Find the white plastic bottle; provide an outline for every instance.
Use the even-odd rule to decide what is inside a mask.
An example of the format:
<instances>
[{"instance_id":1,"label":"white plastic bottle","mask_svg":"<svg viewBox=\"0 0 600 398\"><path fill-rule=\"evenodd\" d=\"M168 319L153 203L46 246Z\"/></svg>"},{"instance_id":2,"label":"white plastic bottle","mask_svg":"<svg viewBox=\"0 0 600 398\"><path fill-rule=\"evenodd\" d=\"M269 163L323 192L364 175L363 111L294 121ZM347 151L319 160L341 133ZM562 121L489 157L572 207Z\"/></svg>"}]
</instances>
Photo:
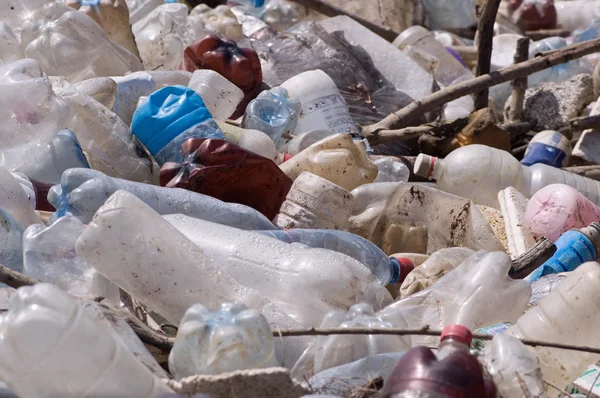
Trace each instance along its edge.
<instances>
[{"instance_id":1,"label":"white plastic bottle","mask_svg":"<svg viewBox=\"0 0 600 398\"><path fill-rule=\"evenodd\" d=\"M208 110L215 119L221 121L227 120L235 111L238 105L244 97L244 92L220 74L210 69L202 69L194 72L189 82L188 86L201 96Z\"/></svg>"},{"instance_id":2,"label":"white plastic bottle","mask_svg":"<svg viewBox=\"0 0 600 398\"><path fill-rule=\"evenodd\" d=\"M302 109L297 125L294 131L297 134L315 129L327 129L332 130L336 133L357 133L358 131L350 115L348 107L334 81L323 70L313 70L302 73L290 78L279 86L287 90L290 98L297 98L301 101Z\"/></svg>"},{"instance_id":3,"label":"white plastic bottle","mask_svg":"<svg viewBox=\"0 0 600 398\"><path fill-rule=\"evenodd\" d=\"M171 391L130 353L110 326L90 317L78 302L57 287L49 284L38 284L30 287L21 287L11 299L7 313L0 320L0 377L22 398L37 397L142 397L151 398Z\"/></svg>"},{"instance_id":4,"label":"white plastic bottle","mask_svg":"<svg viewBox=\"0 0 600 398\"><path fill-rule=\"evenodd\" d=\"M482 145L470 145L453 150L444 160L423 154L417 157L414 170L415 174L428 178L436 178L438 189L457 195L468 198L481 205L499 208L499 203L497 197L498 191L512 186L529 198L540 189L548 185L558 183L568 185L576 189L597 205L600 205L600 182L584 177L544 164L535 164L531 166L523 166L508 152Z\"/></svg>"},{"instance_id":5,"label":"white plastic bottle","mask_svg":"<svg viewBox=\"0 0 600 398\"><path fill-rule=\"evenodd\" d=\"M348 222L353 206L353 199L352 194L341 187L323 178L309 172L303 172L294 182L274 221L277 226L284 229L295 228L328 229L342 230Z\"/></svg>"},{"instance_id":6,"label":"white plastic bottle","mask_svg":"<svg viewBox=\"0 0 600 398\"><path fill-rule=\"evenodd\" d=\"M600 346L600 336L597 331L600 327L600 319L597 315L600 311L600 264L593 262L588 262L577 268L546 297L540 301L538 305L532 308L519 318L517 322L504 333L520 338L575 345L596 347ZM600 359L600 355L583 352L556 349L544 347L536 347L535 349L545 381L563 389L584 371L588 365Z\"/></svg>"}]
</instances>

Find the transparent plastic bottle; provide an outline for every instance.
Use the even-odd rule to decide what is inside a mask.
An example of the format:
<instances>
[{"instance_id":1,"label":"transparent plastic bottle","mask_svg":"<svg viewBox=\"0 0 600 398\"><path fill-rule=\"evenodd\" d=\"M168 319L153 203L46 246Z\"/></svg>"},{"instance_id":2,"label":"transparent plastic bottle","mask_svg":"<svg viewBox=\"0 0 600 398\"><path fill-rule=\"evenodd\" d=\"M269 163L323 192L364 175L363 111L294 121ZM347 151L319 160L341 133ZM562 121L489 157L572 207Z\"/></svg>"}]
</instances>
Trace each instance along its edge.
<instances>
[{"instance_id":1,"label":"transparent plastic bottle","mask_svg":"<svg viewBox=\"0 0 600 398\"><path fill-rule=\"evenodd\" d=\"M592 261L577 268L546 297L522 316L504 333L520 338L567 344L596 347L600 346L600 338L597 331L600 327L600 319L597 315L600 310L600 264ZM544 380L558 387L561 391L583 372L589 364L600 359L600 355L589 353L543 347L535 347L534 351L539 361Z\"/></svg>"},{"instance_id":2,"label":"transparent plastic bottle","mask_svg":"<svg viewBox=\"0 0 600 398\"><path fill-rule=\"evenodd\" d=\"M221 121L227 120L235 112L237 107L244 97L244 92L220 74L210 69L201 69L193 72L192 76L187 86L194 90L201 98L214 119Z\"/></svg>"},{"instance_id":3,"label":"transparent plastic bottle","mask_svg":"<svg viewBox=\"0 0 600 398\"><path fill-rule=\"evenodd\" d=\"M477 21L475 13L476 0L423 0L423 7L428 19L428 27L432 30L445 30L467 28L477 25Z\"/></svg>"},{"instance_id":4,"label":"transparent plastic bottle","mask_svg":"<svg viewBox=\"0 0 600 398\"><path fill-rule=\"evenodd\" d=\"M458 351L469 352L472 341L472 334L470 330L462 325L452 324L453 325L448 325L443 328L437 352L437 358L441 360Z\"/></svg>"},{"instance_id":5,"label":"transparent plastic bottle","mask_svg":"<svg viewBox=\"0 0 600 398\"><path fill-rule=\"evenodd\" d=\"M49 202L57 209L53 218L57 218L69 213L75 216L85 223L89 223L95 213L113 193L119 190L124 190L132 193L160 214L172 214L179 213L241 228L262 230L275 229L274 225L265 217L257 211L244 205L228 203L198 193L176 188L167 188L124 180L109 177L97 171L88 169L71 169L62 174L61 184L51 188L48 197Z\"/></svg>"},{"instance_id":6,"label":"transparent plastic bottle","mask_svg":"<svg viewBox=\"0 0 600 398\"><path fill-rule=\"evenodd\" d=\"M496 208L500 208L497 197L498 191L511 186L523 193L526 197L530 197L543 187L556 183L566 184L578 190L594 203L600 204L600 182L540 163L528 167L522 165L510 153L483 145L471 145L456 149L448 155L445 159L441 159L422 154L417 157L414 171L417 175L428 178L435 178L437 187L442 190L453 194L469 198L478 204Z\"/></svg>"},{"instance_id":7,"label":"transparent plastic bottle","mask_svg":"<svg viewBox=\"0 0 600 398\"><path fill-rule=\"evenodd\" d=\"M232 0L231 3L236 3L242 6L249 12L260 17L264 11L266 6L269 2L269 0Z\"/></svg>"},{"instance_id":8,"label":"transparent plastic bottle","mask_svg":"<svg viewBox=\"0 0 600 398\"><path fill-rule=\"evenodd\" d=\"M410 171L408 167L403 163L399 161L392 160L391 158L386 157L374 160L373 162L378 168L378 173L376 179L372 182L408 182L410 175Z\"/></svg>"},{"instance_id":9,"label":"transparent plastic bottle","mask_svg":"<svg viewBox=\"0 0 600 398\"><path fill-rule=\"evenodd\" d=\"M8 311L0 320L0 376L20 397L63 396L81 396L144 397L148 398L171 391L128 351L110 326L89 316L80 303L53 285L43 283L33 286L21 287L10 300Z\"/></svg>"},{"instance_id":10,"label":"transparent plastic bottle","mask_svg":"<svg viewBox=\"0 0 600 398\"><path fill-rule=\"evenodd\" d=\"M291 229L284 230L256 231L262 234L287 243L299 243L312 248L322 248L336 251L356 259L369 268L380 283L385 286L391 283L401 283L414 268L414 264L407 258L388 257L381 249L369 241L357 235L342 231L318 229Z\"/></svg>"},{"instance_id":11,"label":"transparent plastic bottle","mask_svg":"<svg viewBox=\"0 0 600 398\"><path fill-rule=\"evenodd\" d=\"M11 214L4 209L0 207L0 225L3 225L0 229L0 264L19 272L23 272L23 229L17 222Z\"/></svg>"},{"instance_id":12,"label":"transparent plastic bottle","mask_svg":"<svg viewBox=\"0 0 600 398\"><path fill-rule=\"evenodd\" d=\"M538 237L545 237L554 242L559 239L561 235L573 228L582 228L589 225L593 222L600 222L600 208L593 203L575 188L562 184L551 184L537 191L530 199L525 212L525 221L533 233Z\"/></svg>"},{"instance_id":13,"label":"transparent plastic bottle","mask_svg":"<svg viewBox=\"0 0 600 398\"><path fill-rule=\"evenodd\" d=\"M304 172L297 177L280 209L279 214L275 217L274 222L279 228L344 229L352 212L353 204L353 198L350 192L324 178L309 172Z\"/></svg>"},{"instance_id":14,"label":"transparent plastic bottle","mask_svg":"<svg viewBox=\"0 0 600 398\"><path fill-rule=\"evenodd\" d=\"M11 215L19 224L22 228L26 228L27 226L41 222L30 203L29 199L18 180L15 177L15 176L5 169L0 167L0 208L3 209Z\"/></svg>"},{"instance_id":15,"label":"transparent plastic bottle","mask_svg":"<svg viewBox=\"0 0 600 398\"><path fill-rule=\"evenodd\" d=\"M217 124L223 133L227 140L251 152L255 153L273 161L277 164L279 164L278 152L274 143L270 137L262 131L249 129L245 129L223 122L217 120Z\"/></svg>"}]
</instances>

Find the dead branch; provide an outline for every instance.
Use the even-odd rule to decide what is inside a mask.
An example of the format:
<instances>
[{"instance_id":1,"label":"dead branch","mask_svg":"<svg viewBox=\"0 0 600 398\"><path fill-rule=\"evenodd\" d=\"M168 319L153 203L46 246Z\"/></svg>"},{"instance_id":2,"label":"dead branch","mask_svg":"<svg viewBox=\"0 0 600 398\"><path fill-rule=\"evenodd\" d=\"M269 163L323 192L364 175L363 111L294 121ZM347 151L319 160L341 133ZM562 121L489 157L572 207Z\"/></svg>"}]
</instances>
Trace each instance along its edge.
<instances>
[{"instance_id":1,"label":"dead branch","mask_svg":"<svg viewBox=\"0 0 600 398\"><path fill-rule=\"evenodd\" d=\"M509 119L514 122L522 119L524 99L528 84L528 78L526 77L513 80L513 86L510 106ZM522 38L517 41L517 45L514 60L515 65L527 60L529 56L529 38Z\"/></svg>"},{"instance_id":2,"label":"dead branch","mask_svg":"<svg viewBox=\"0 0 600 398\"><path fill-rule=\"evenodd\" d=\"M595 115L591 116L587 116L574 118L569 121L569 126L570 124L571 129L580 131L590 129L595 129L600 128L600 115Z\"/></svg>"},{"instance_id":3,"label":"dead branch","mask_svg":"<svg viewBox=\"0 0 600 398\"><path fill-rule=\"evenodd\" d=\"M528 275L550 258L557 250L556 246L550 241L544 238L542 238L527 252L519 256L513 261L513 265L509 271L509 276L514 279L522 279Z\"/></svg>"},{"instance_id":4,"label":"dead branch","mask_svg":"<svg viewBox=\"0 0 600 398\"><path fill-rule=\"evenodd\" d=\"M545 30L529 31L525 31L525 35L532 39L530 40L536 41L541 40L550 37L555 37L557 36L565 38L571 35L570 31L563 29L543 29Z\"/></svg>"},{"instance_id":5,"label":"dead branch","mask_svg":"<svg viewBox=\"0 0 600 398\"><path fill-rule=\"evenodd\" d=\"M363 127L363 133L367 137L381 130L392 130L405 127L419 115L430 111L458 98L478 92L483 89L530 75L553 66L571 61L596 52L600 50L600 39L595 39L554 51L549 55L545 53L528 61L463 82L453 85L429 95L418 101L414 101L405 107L389 115L378 123Z\"/></svg>"},{"instance_id":6,"label":"dead branch","mask_svg":"<svg viewBox=\"0 0 600 398\"><path fill-rule=\"evenodd\" d=\"M490 72L495 20L501 0L487 0L484 6L480 17L478 21L478 35L477 39L478 59L476 71L476 76L486 75ZM489 87L484 87L475 94L475 110L479 110L488 107L489 99Z\"/></svg>"},{"instance_id":7,"label":"dead branch","mask_svg":"<svg viewBox=\"0 0 600 398\"><path fill-rule=\"evenodd\" d=\"M419 126L409 127L397 130L381 130L367 137L370 145L374 145L394 141L404 141L419 137L424 134L447 137L453 136L460 132L468 123L468 118L462 118L451 122L441 123L432 123Z\"/></svg>"},{"instance_id":8,"label":"dead branch","mask_svg":"<svg viewBox=\"0 0 600 398\"><path fill-rule=\"evenodd\" d=\"M3 265L0 265L0 282L5 284L13 288L17 289L23 286L31 286L41 282L40 281L18 272L11 269Z\"/></svg>"},{"instance_id":9,"label":"dead branch","mask_svg":"<svg viewBox=\"0 0 600 398\"><path fill-rule=\"evenodd\" d=\"M150 345L159 349L166 353L169 353L173 346L175 339L162 334L151 329L144 324L128 311L120 311L120 314L124 316L129 325L143 343Z\"/></svg>"}]
</instances>

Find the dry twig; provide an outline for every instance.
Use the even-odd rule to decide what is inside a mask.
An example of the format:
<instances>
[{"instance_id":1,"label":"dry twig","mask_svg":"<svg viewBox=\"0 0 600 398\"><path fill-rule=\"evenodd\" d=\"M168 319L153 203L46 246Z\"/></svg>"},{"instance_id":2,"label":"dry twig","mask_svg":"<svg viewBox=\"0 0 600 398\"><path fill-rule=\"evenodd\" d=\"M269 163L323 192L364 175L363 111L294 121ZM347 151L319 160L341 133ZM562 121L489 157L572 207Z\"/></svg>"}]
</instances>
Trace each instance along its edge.
<instances>
[{"instance_id":1,"label":"dry twig","mask_svg":"<svg viewBox=\"0 0 600 398\"><path fill-rule=\"evenodd\" d=\"M557 248L552 242L544 238L542 238L527 252L513 260L513 265L509 271L509 276L514 279L521 279L527 276L551 257L556 252Z\"/></svg>"},{"instance_id":2,"label":"dry twig","mask_svg":"<svg viewBox=\"0 0 600 398\"><path fill-rule=\"evenodd\" d=\"M478 56L478 60L476 72L476 76L486 75L490 72L491 64L492 47L494 32L494 25L501 0L487 0L484 6L480 17L478 21L478 35L477 40ZM479 110L488 107L489 87L484 87L475 95L475 110Z\"/></svg>"},{"instance_id":3,"label":"dry twig","mask_svg":"<svg viewBox=\"0 0 600 398\"><path fill-rule=\"evenodd\" d=\"M513 81L513 86L510 109L509 119L514 122L522 120L524 98L528 83L528 77L523 77ZM522 38L517 41L517 45L514 60L515 65L527 60L529 56L529 38Z\"/></svg>"}]
</instances>

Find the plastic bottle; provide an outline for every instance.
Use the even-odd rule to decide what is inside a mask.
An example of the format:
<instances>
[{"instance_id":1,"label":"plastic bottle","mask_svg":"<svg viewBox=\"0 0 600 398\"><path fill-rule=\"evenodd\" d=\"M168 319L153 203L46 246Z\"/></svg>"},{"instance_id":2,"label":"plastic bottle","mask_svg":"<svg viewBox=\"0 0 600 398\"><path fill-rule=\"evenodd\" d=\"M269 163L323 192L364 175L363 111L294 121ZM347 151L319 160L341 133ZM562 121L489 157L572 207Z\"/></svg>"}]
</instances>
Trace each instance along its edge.
<instances>
[{"instance_id":1,"label":"plastic bottle","mask_svg":"<svg viewBox=\"0 0 600 398\"><path fill-rule=\"evenodd\" d=\"M345 308L364 300L378 309L392 300L389 294L364 265L346 255L323 249L308 249L292 245L267 237L181 215L168 218L175 228L132 194L120 191L109 198L77 241L76 250L87 262L126 291L172 322L179 322L190 305L200 303L213 309L221 302L243 302L262 312L269 320L285 327L316 326L328 311ZM122 235L137 236L135 240L124 240Z\"/></svg>"},{"instance_id":2,"label":"plastic bottle","mask_svg":"<svg viewBox=\"0 0 600 398\"><path fill-rule=\"evenodd\" d=\"M596 347L600 345L600 341L597 331L600 325L597 315L600 310L600 264L591 261L577 268L545 298L519 318L517 322L504 333L524 339L540 340L557 343ZM554 385L562 391L566 387L586 369L588 365L600 359L600 355L583 352L579 352L542 347L535 347L534 351L539 361L544 380ZM548 386L548 392L552 391Z\"/></svg>"},{"instance_id":3,"label":"plastic bottle","mask_svg":"<svg viewBox=\"0 0 600 398\"><path fill-rule=\"evenodd\" d=\"M531 273L526 279L532 282L543 276L553 273L567 272L572 271L582 264L589 261L594 261L597 257L598 249L600 249L600 224L596 223L592 223L591 225L580 230L573 229L562 235L555 243L557 250L552 257Z\"/></svg>"},{"instance_id":4,"label":"plastic bottle","mask_svg":"<svg viewBox=\"0 0 600 398\"><path fill-rule=\"evenodd\" d=\"M543 187L555 183L562 183L575 188L596 204L600 204L600 182L540 163L528 167L522 165L508 152L481 145L472 145L456 149L443 160L422 154L417 157L414 171L417 175L428 178L435 178L437 187L447 192L469 198L478 204L496 208L500 208L497 197L498 191L511 186L517 189L527 197L530 197Z\"/></svg>"},{"instance_id":5,"label":"plastic bottle","mask_svg":"<svg viewBox=\"0 0 600 398\"><path fill-rule=\"evenodd\" d=\"M485 352L485 363L488 372L493 379L500 395L505 398L520 398L524 396L537 397L545 396L546 389L543 378L537 359L520 340L512 336L505 334L498 334L492 339L492 343L487 346Z\"/></svg>"},{"instance_id":6,"label":"plastic bottle","mask_svg":"<svg viewBox=\"0 0 600 398\"><path fill-rule=\"evenodd\" d=\"M203 69L194 71L188 85L188 87L194 90L202 99L214 119L221 121L227 120L235 111L238 105L244 97L244 92L220 74L210 69Z\"/></svg>"},{"instance_id":7,"label":"plastic bottle","mask_svg":"<svg viewBox=\"0 0 600 398\"><path fill-rule=\"evenodd\" d=\"M600 18L600 4L594 1L586 0L575 0L573 1L562 1L556 2L555 6L557 11L558 21L558 25L562 28L572 32L587 26L594 20Z\"/></svg>"},{"instance_id":8,"label":"plastic bottle","mask_svg":"<svg viewBox=\"0 0 600 398\"><path fill-rule=\"evenodd\" d=\"M15 34L10 27L6 22L2 21L0 24L0 65L2 65L17 61L24 58L24 56L21 48L19 42Z\"/></svg>"},{"instance_id":9,"label":"plastic bottle","mask_svg":"<svg viewBox=\"0 0 600 398\"><path fill-rule=\"evenodd\" d=\"M19 272L23 272L23 229L17 222L11 214L4 209L0 207L0 224L3 228L0 228L0 264Z\"/></svg>"},{"instance_id":10,"label":"plastic bottle","mask_svg":"<svg viewBox=\"0 0 600 398\"><path fill-rule=\"evenodd\" d=\"M58 218L68 213L72 214L85 223L89 223L95 213L113 193L119 190L124 190L132 193L160 214L169 214L180 213L246 229L266 230L276 228L273 224L261 214L255 210L243 205L226 203L208 196L181 189L161 187L112 178L97 171L86 169L71 169L62 174L61 184L53 187L48 195L48 200L57 210L54 217Z\"/></svg>"},{"instance_id":11,"label":"plastic bottle","mask_svg":"<svg viewBox=\"0 0 600 398\"><path fill-rule=\"evenodd\" d=\"M246 369L256 369L277 366L277 362L274 355L274 345L271 329L265 317L257 311L249 308L243 304L222 303L217 311L213 312L201 304L195 304L187 310L179 325L175 342L169 356L169 369L176 379L199 374L211 374L218 375L222 373Z\"/></svg>"},{"instance_id":12,"label":"plastic bottle","mask_svg":"<svg viewBox=\"0 0 600 398\"><path fill-rule=\"evenodd\" d=\"M238 127L227 123L217 121L217 124L227 139L231 142L251 152L255 153L273 161L277 164L279 164L278 154L277 149L270 137L263 132L258 130L244 129Z\"/></svg>"},{"instance_id":13,"label":"plastic bottle","mask_svg":"<svg viewBox=\"0 0 600 398\"><path fill-rule=\"evenodd\" d=\"M242 30L242 26L229 6L225 5L219 5L213 8L212 8L206 4L199 4L194 7L190 13L190 16L198 17L200 21L204 25L204 29L209 32L217 34L229 39L236 41L243 39L244 37Z\"/></svg>"},{"instance_id":14,"label":"plastic bottle","mask_svg":"<svg viewBox=\"0 0 600 398\"><path fill-rule=\"evenodd\" d=\"M447 357L456 352L462 351L465 352L469 352L472 341L472 334L470 330L462 325L452 324L444 327L440 338L440 343L438 347L437 356L438 360L442 360Z\"/></svg>"},{"instance_id":15,"label":"plastic bottle","mask_svg":"<svg viewBox=\"0 0 600 398\"><path fill-rule=\"evenodd\" d=\"M0 167L0 208L5 210L13 217L23 229L32 224L40 223L40 219L35 212L25 192L20 184L10 172Z\"/></svg>"},{"instance_id":16,"label":"plastic bottle","mask_svg":"<svg viewBox=\"0 0 600 398\"><path fill-rule=\"evenodd\" d=\"M349 134L337 134L325 138L310 146L279 166L293 181L303 172L308 171L326 179L349 191L357 187L374 181L378 172L377 167L367 158L365 144L359 141L353 141Z\"/></svg>"},{"instance_id":17,"label":"plastic bottle","mask_svg":"<svg viewBox=\"0 0 600 398\"><path fill-rule=\"evenodd\" d=\"M563 234L573 228L578 229L587 226L593 222L600 222L600 208L593 203L577 190L569 186L562 184L551 184L537 191L530 199L525 212L525 221L533 233L538 237L545 237L554 242Z\"/></svg>"},{"instance_id":18,"label":"plastic bottle","mask_svg":"<svg viewBox=\"0 0 600 398\"><path fill-rule=\"evenodd\" d=\"M530 306L534 306L538 304L540 300L544 298L550 294L556 287L561 282L568 277L569 273L553 273L543 276L536 280L532 282L531 286L532 288L532 294L529 303Z\"/></svg>"},{"instance_id":19,"label":"plastic bottle","mask_svg":"<svg viewBox=\"0 0 600 398\"><path fill-rule=\"evenodd\" d=\"M317 129L295 135L291 140L287 142L285 146L280 149L280 151L283 155L283 158L286 160L296 155L313 144L327 137L335 134L333 131L325 129Z\"/></svg>"},{"instance_id":20,"label":"plastic bottle","mask_svg":"<svg viewBox=\"0 0 600 398\"><path fill-rule=\"evenodd\" d=\"M183 86L168 86L158 90L149 96L147 101L143 102L133 115L131 128L134 135L141 141L154 157L159 165L169 162L181 162L183 158L181 152L181 146L188 138L225 138L209 112L202 99L194 90Z\"/></svg>"},{"instance_id":21,"label":"plastic bottle","mask_svg":"<svg viewBox=\"0 0 600 398\"><path fill-rule=\"evenodd\" d=\"M258 16L261 16L266 6L269 2L269 0L234 0L234 2L239 4L245 8L248 11Z\"/></svg>"},{"instance_id":22,"label":"plastic bottle","mask_svg":"<svg viewBox=\"0 0 600 398\"><path fill-rule=\"evenodd\" d=\"M256 231L262 234L287 243L298 243L313 248L323 248L342 253L359 261L370 269L379 282L384 286L393 283L401 283L416 266L407 258L388 257L383 251L369 241L361 237L347 232L341 231L318 229L291 229L284 230Z\"/></svg>"},{"instance_id":23,"label":"plastic bottle","mask_svg":"<svg viewBox=\"0 0 600 398\"><path fill-rule=\"evenodd\" d=\"M353 197L348 191L330 181L309 172L304 172L297 177L280 208L279 213L273 221L278 227L286 229L292 228L323 229L344 229L352 212L353 204Z\"/></svg>"},{"instance_id":24,"label":"plastic bottle","mask_svg":"<svg viewBox=\"0 0 600 398\"><path fill-rule=\"evenodd\" d=\"M475 13L476 0L470 0L465 1L461 0L423 0L423 7L427 16L428 26L431 30L446 30L467 28L478 25Z\"/></svg>"},{"instance_id":25,"label":"plastic bottle","mask_svg":"<svg viewBox=\"0 0 600 398\"><path fill-rule=\"evenodd\" d=\"M572 150L569 140L563 135L556 131L546 130L535 135L528 145L524 156L520 163L526 166L530 166L537 163L541 163L560 168L568 165Z\"/></svg>"},{"instance_id":26,"label":"plastic bottle","mask_svg":"<svg viewBox=\"0 0 600 398\"><path fill-rule=\"evenodd\" d=\"M2 352L0 364L0 376L20 397L61 396L71 396L154 397L158 394L171 391L128 351L110 326L89 316L80 303L53 285L43 283L32 286L21 287L11 299L7 312L0 320L0 352Z\"/></svg>"},{"instance_id":27,"label":"plastic bottle","mask_svg":"<svg viewBox=\"0 0 600 398\"><path fill-rule=\"evenodd\" d=\"M337 133L354 134L359 133L350 115L349 110L334 81L323 70L313 70L298 74L284 82L279 86L287 90L290 98L296 98L300 100L302 108L294 133L297 134L316 129L328 129Z\"/></svg>"},{"instance_id":28,"label":"plastic bottle","mask_svg":"<svg viewBox=\"0 0 600 398\"><path fill-rule=\"evenodd\" d=\"M158 7L164 4L164 0L126 0L127 5L129 10L130 18L130 24L134 24L154 10Z\"/></svg>"},{"instance_id":29,"label":"plastic bottle","mask_svg":"<svg viewBox=\"0 0 600 398\"><path fill-rule=\"evenodd\" d=\"M60 218L48 227L41 224L35 224L28 227L23 234L22 241L23 271L28 275L44 282L51 283L72 294L79 295L92 295L106 298L118 305L120 299L118 287L107 280L94 269L87 265L83 259L75 253L75 242L85 228L81 221L70 215Z\"/></svg>"},{"instance_id":30,"label":"plastic bottle","mask_svg":"<svg viewBox=\"0 0 600 398\"><path fill-rule=\"evenodd\" d=\"M278 147L282 147L286 141L282 136L289 133L295 129L301 110L301 102L296 98L288 98L288 93L286 89L281 87L275 87L270 90L261 92L256 99L252 100L247 106L242 123L242 127L250 129L254 129L265 132L274 142Z\"/></svg>"},{"instance_id":31,"label":"plastic bottle","mask_svg":"<svg viewBox=\"0 0 600 398\"><path fill-rule=\"evenodd\" d=\"M269 219L274 219L293 183L274 162L263 157L250 152L226 140L216 139L193 138L185 141L181 148L183 159L182 163L170 162L165 163L161 169L161 185L171 188L182 188L207 195L226 202L243 204L255 209L265 215Z\"/></svg>"},{"instance_id":32,"label":"plastic bottle","mask_svg":"<svg viewBox=\"0 0 600 398\"><path fill-rule=\"evenodd\" d=\"M410 175L410 171L408 167L403 163L399 161L392 160L391 158L385 157L374 160L373 162L378 168L378 173L376 179L372 182L408 182Z\"/></svg>"}]
</instances>

